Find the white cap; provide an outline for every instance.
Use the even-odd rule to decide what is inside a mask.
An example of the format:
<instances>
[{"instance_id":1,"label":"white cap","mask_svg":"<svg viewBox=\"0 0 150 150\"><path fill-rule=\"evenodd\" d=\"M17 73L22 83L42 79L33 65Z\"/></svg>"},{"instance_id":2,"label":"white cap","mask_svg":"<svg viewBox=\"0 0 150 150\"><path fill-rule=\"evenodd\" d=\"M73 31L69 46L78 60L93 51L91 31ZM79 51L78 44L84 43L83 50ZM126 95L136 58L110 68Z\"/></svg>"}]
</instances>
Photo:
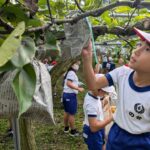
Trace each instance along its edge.
<instances>
[{"instance_id":1,"label":"white cap","mask_svg":"<svg viewBox=\"0 0 150 150\"><path fill-rule=\"evenodd\" d=\"M114 93L115 91L115 90L114 86L108 86L100 89L102 89L102 90L108 93ZM96 74L94 75L98 78L104 76L104 74Z\"/></svg>"},{"instance_id":2,"label":"white cap","mask_svg":"<svg viewBox=\"0 0 150 150\"><path fill-rule=\"evenodd\" d=\"M147 42L150 43L150 33L147 33L140 30L134 27L134 30L136 33L141 39L142 40Z\"/></svg>"},{"instance_id":3,"label":"white cap","mask_svg":"<svg viewBox=\"0 0 150 150\"><path fill-rule=\"evenodd\" d=\"M110 62L113 62L113 58L111 57L108 58Z\"/></svg>"}]
</instances>

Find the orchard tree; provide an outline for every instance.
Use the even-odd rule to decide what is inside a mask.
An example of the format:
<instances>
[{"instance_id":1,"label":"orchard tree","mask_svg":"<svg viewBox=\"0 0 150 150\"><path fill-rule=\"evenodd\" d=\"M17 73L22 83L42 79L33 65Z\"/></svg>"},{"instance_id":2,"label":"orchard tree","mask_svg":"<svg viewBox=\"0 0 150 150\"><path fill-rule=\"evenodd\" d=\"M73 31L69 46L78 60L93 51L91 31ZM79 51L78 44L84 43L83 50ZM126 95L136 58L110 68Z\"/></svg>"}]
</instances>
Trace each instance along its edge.
<instances>
[{"instance_id":1,"label":"orchard tree","mask_svg":"<svg viewBox=\"0 0 150 150\"><path fill-rule=\"evenodd\" d=\"M91 0L86 1L84 0L48 0L1 0L0 5L1 6L0 11L1 16L0 19L0 43L1 45L8 36L15 28L19 22L24 21L25 25L25 31L23 32L21 37L27 36L32 38L34 40L36 48L40 50L41 46L44 49L57 50L56 41L60 40L65 38L63 27L63 23L75 23L81 19L89 16L92 26L95 40L96 40L102 43L106 40L113 39L119 37L122 42L127 42L126 37L134 35L133 28L134 26L142 30L150 30L150 15L149 11L150 7L150 2L146 1L139 0L131 1L122 1L112 0L107 3L107 1ZM59 68L51 71L52 79L54 75L57 80L52 80L52 85L55 85L58 78L67 68L63 69L57 75L55 71L60 68L64 68L61 63L55 67ZM65 15L67 15L70 10L79 10L82 12L79 16L69 19L65 19ZM130 39L128 37L128 43L130 43ZM69 64L73 61L68 61ZM45 36L49 34L51 36ZM120 17L117 16L120 15Z\"/></svg>"},{"instance_id":2,"label":"orchard tree","mask_svg":"<svg viewBox=\"0 0 150 150\"><path fill-rule=\"evenodd\" d=\"M15 78L15 82L21 75L29 86L33 87L30 94L26 95L31 101L33 96L35 88L35 83L36 81L32 79L35 75L34 71L29 62L34 58L35 58L41 53L46 52L50 50L58 50L57 43L61 40L65 39L64 29L63 24L68 23L73 24L86 17L88 17L92 26L93 33L95 41L102 43L106 41L114 39L119 38L123 45L127 43L132 47L133 41L130 37L135 34L133 31L133 27L136 27L142 30L146 31L150 30L150 4L149 0L145 1L141 0L125 0L127 1L119 0L108 0L110 1L98 0L1 0L0 3L0 71L0 77L8 71L17 69L18 73ZM29 122L23 119L20 123L21 129L21 142L21 150L28 149L36 150L36 146ZM52 80L52 87L54 87L58 79L69 67L75 61L81 56L64 60L60 57L58 63L50 72ZM72 10L77 10L81 12L80 15L67 19L64 17ZM14 90L19 89L25 90L24 87L19 87L14 81ZM24 77L22 72L26 73L30 82ZM29 72L28 70L32 70Z\"/></svg>"}]
</instances>

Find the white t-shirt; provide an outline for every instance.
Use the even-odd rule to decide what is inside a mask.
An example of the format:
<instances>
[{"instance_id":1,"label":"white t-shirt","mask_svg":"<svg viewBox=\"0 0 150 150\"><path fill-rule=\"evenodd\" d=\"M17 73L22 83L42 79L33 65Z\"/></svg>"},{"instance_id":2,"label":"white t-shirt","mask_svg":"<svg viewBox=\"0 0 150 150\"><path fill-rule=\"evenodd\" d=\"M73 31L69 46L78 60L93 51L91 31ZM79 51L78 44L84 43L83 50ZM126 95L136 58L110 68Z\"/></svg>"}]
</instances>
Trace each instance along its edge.
<instances>
[{"instance_id":1,"label":"white t-shirt","mask_svg":"<svg viewBox=\"0 0 150 150\"><path fill-rule=\"evenodd\" d=\"M147 132L150 132L150 86L142 87L137 87L134 83L133 79L133 75L134 71L130 68L125 66L122 66L106 74L107 80L108 78L109 85L117 84L119 91L119 95L118 100L119 100L117 104L117 109L114 115L114 119L117 124L123 129L133 134L139 134Z\"/></svg>"},{"instance_id":2,"label":"white t-shirt","mask_svg":"<svg viewBox=\"0 0 150 150\"><path fill-rule=\"evenodd\" d=\"M85 118L84 116L84 121L83 123L89 126L88 116L91 116L96 117L97 120L104 120L103 110L102 109L102 105L99 97L96 97L92 95L89 93L87 93L84 99L83 110L84 110L84 114Z\"/></svg>"},{"instance_id":3,"label":"white t-shirt","mask_svg":"<svg viewBox=\"0 0 150 150\"><path fill-rule=\"evenodd\" d=\"M71 70L71 71L68 72L66 78L64 82L64 87L63 92L68 93L76 93L77 95L78 91L78 90L73 89L69 87L68 87L66 83L67 83L67 79L68 80L72 81L73 84L77 86L78 86L78 82L79 84L78 79L78 78L75 72Z\"/></svg>"}]
</instances>

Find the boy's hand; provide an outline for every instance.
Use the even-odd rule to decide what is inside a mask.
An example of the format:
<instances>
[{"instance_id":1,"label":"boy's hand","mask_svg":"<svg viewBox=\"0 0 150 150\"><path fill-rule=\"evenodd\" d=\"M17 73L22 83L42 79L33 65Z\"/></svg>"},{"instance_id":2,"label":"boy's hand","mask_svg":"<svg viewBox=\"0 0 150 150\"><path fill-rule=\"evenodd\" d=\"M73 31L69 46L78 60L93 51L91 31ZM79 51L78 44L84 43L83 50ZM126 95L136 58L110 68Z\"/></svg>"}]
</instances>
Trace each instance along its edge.
<instances>
[{"instance_id":1,"label":"boy's hand","mask_svg":"<svg viewBox=\"0 0 150 150\"><path fill-rule=\"evenodd\" d=\"M105 96L103 100L102 101L102 106L105 112L105 109L107 111L107 107L110 107L109 96ZM105 108L105 107L106 107L106 108Z\"/></svg>"},{"instance_id":2,"label":"boy's hand","mask_svg":"<svg viewBox=\"0 0 150 150\"><path fill-rule=\"evenodd\" d=\"M106 113L105 119L106 118L112 121L113 119L113 115L111 109L111 107L109 107Z\"/></svg>"},{"instance_id":3,"label":"boy's hand","mask_svg":"<svg viewBox=\"0 0 150 150\"><path fill-rule=\"evenodd\" d=\"M85 56L87 56L92 54L92 45L91 38L88 43L87 47L84 47L82 50L82 54L83 58Z\"/></svg>"},{"instance_id":4,"label":"boy's hand","mask_svg":"<svg viewBox=\"0 0 150 150\"><path fill-rule=\"evenodd\" d=\"M79 92L83 92L84 90L84 88L80 87L78 89Z\"/></svg>"},{"instance_id":5,"label":"boy's hand","mask_svg":"<svg viewBox=\"0 0 150 150\"><path fill-rule=\"evenodd\" d=\"M108 98L105 97L101 102L102 102L102 106L104 109L106 105L107 106L109 102Z\"/></svg>"}]
</instances>

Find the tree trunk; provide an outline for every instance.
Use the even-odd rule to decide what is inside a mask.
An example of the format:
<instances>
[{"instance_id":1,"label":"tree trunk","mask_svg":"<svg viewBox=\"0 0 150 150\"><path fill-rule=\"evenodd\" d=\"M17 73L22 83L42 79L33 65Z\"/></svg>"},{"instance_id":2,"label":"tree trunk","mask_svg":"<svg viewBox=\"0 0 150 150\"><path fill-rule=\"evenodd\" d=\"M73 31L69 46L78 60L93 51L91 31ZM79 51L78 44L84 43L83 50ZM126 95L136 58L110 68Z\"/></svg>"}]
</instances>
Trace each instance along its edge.
<instances>
[{"instance_id":1,"label":"tree trunk","mask_svg":"<svg viewBox=\"0 0 150 150\"><path fill-rule=\"evenodd\" d=\"M36 148L36 144L34 135L33 130L32 121L28 119L24 119L20 118L19 122L20 130L20 136L21 150L34 150L38 149Z\"/></svg>"},{"instance_id":2,"label":"tree trunk","mask_svg":"<svg viewBox=\"0 0 150 150\"><path fill-rule=\"evenodd\" d=\"M64 60L60 60L57 65L53 68L52 69L50 72L52 81L51 80L52 84L52 88L54 88L56 84L58 79L59 79L59 76L60 78L63 74L64 73L68 70L70 66L78 60L79 60L81 56L77 56L77 57L73 59L74 58L71 58L67 60L63 61Z\"/></svg>"}]
</instances>

